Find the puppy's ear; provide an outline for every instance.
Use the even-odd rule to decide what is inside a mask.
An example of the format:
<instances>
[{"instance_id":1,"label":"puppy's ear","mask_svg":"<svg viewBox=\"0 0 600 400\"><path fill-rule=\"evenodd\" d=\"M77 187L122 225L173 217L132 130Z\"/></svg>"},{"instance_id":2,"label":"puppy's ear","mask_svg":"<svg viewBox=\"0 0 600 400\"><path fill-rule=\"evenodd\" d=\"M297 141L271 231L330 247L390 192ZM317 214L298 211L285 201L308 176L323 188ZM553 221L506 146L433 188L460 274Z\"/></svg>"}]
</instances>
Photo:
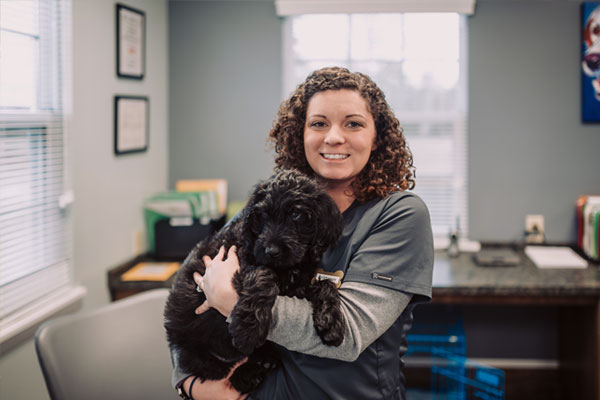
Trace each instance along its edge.
<instances>
[{"instance_id":1,"label":"puppy's ear","mask_svg":"<svg viewBox=\"0 0 600 400\"><path fill-rule=\"evenodd\" d=\"M257 238L250 227L252 223L252 218L251 213L250 204L247 204L245 208L241 217L242 218L241 233L241 241L242 245L240 249L238 249L238 255L241 260L244 260L244 264L248 263L253 264L253 244Z\"/></svg>"},{"instance_id":2,"label":"puppy's ear","mask_svg":"<svg viewBox=\"0 0 600 400\"><path fill-rule=\"evenodd\" d=\"M266 198L267 193L269 185L271 184L271 180L263 180L256 184L251 192L250 197L248 203L249 206L254 206Z\"/></svg>"},{"instance_id":3,"label":"puppy's ear","mask_svg":"<svg viewBox=\"0 0 600 400\"><path fill-rule=\"evenodd\" d=\"M344 223L343 218L337 206L331 197L326 192L319 196L318 203L320 205L314 208L318 214L318 220L322 226L317 229L316 242L313 248L314 254L318 260L322 254L322 253L337 242L342 233Z\"/></svg>"},{"instance_id":4,"label":"puppy's ear","mask_svg":"<svg viewBox=\"0 0 600 400\"><path fill-rule=\"evenodd\" d=\"M265 199L269 182L264 180L255 186L242 215L242 232L243 244L242 257L249 263L253 264L253 254L254 244L257 237L258 225L258 212L259 204Z\"/></svg>"}]
</instances>

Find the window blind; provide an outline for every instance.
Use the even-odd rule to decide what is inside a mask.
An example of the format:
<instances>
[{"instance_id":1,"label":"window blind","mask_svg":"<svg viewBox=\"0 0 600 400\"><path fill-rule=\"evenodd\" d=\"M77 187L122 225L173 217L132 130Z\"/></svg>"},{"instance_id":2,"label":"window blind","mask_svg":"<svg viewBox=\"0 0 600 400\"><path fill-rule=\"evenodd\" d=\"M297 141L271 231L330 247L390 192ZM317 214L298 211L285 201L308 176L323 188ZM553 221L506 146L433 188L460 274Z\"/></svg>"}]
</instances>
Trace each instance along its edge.
<instances>
[{"instance_id":1,"label":"window blind","mask_svg":"<svg viewBox=\"0 0 600 400\"><path fill-rule=\"evenodd\" d=\"M459 228L462 237L468 235L467 191L467 140L466 17L455 13L370 13L366 14L309 14L286 17L283 28L283 97L287 98L297 85L312 71L318 68L335 65L368 74L384 92L387 100L400 122L413 156L416 169L416 185L414 190L427 204L431 214L434 236L445 236Z\"/></svg>"},{"instance_id":2,"label":"window blind","mask_svg":"<svg viewBox=\"0 0 600 400\"><path fill-rule=\"evenodd\" d=\"M71 249L71 227L68 206L65 154L65 105L70 101L68 66L70 62L69 52L70 30L70 2L65 0L0 1L0 324L28 305L46 298L52 293L72 284Z\"/></svg>"}]
</instances>

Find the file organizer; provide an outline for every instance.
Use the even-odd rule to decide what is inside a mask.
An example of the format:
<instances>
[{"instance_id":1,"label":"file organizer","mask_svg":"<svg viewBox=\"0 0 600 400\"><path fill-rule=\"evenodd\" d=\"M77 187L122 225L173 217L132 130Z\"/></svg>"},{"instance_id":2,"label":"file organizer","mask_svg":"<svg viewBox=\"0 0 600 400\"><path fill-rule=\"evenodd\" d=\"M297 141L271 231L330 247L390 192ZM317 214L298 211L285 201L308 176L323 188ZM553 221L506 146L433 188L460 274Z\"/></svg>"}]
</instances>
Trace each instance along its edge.
<instances>
[{"instance_id":1,"label":"file organizer","mask_svg":"<svg viewBox=\"0 0 600 400\"><path fill-rule=\"evenodd\" d=\"M600 260L600 196L581 195L576 202L577 228L577 245L584 253L589 258L596 261Z\"/></svg>"},{"instance_id":2,"label":"file organizer","mask_svg":"<svg viewBox=\"0 0 600 400\"><path fill-rule=\"evenodd\" d=\"M185 258L194 245L208 235L219 229L224 223L224 216L219 212L217 191L206 191L202 192L168 192L155 194L144 202L144 214L146 226L146 233L148 249L151 256L157 259L168 259L179 260Z\"/></svg>"},{"instance_id":3,"label":"file organizer","mask_svg":"<svg viewBox=\"0 0 600 400\"><path fill-rule=\"evenodd\" d=\"M433 324L416 324L407 336L408 348L406 356L427 357L431 363L431 387L430 400L468 400L472 399L491 400L503 400L505 391L505 378L502 370L473 362L466 357L466 339L461 319L457 317L456 322Z\"/></svg>"}]
</instances>

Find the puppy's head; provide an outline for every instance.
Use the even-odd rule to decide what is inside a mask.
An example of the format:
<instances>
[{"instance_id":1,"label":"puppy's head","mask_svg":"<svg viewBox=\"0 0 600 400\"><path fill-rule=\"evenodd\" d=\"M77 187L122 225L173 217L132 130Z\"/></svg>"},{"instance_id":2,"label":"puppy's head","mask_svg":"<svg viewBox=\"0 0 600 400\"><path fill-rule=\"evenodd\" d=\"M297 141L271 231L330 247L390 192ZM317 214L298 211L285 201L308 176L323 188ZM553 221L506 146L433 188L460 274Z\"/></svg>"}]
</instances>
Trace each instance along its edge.
<instances>
[{"instance_id":1,"label":"puppy's head","mask_svg":"<svg viewBox=\"0 0 600 400\"><path fill-rule=\"evenodd\" d=\"M286 268L296 265L304 260L318 263L323 252L337 241L343 229L343 219L335 203L325 190L312 179L294 170L281 170L272 178L256 185L245 211L243 227L247 260L251 263L274 268Z\"/></svg>"}]
</instances>

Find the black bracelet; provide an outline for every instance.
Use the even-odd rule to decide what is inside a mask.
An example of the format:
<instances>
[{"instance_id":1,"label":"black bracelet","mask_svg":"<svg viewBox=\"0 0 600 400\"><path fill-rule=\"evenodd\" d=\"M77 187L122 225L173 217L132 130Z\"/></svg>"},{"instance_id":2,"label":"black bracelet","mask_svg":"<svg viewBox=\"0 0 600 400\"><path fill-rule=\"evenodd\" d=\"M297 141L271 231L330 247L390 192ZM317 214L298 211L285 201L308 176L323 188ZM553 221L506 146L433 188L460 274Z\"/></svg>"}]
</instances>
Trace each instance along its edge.
<instances>
[{"instance_id":1,"label":"black bracelet","mask_svg":"<svg viewBox=\"0 0 600 400\"><path fill-rule=\"evenodd\" d=\"M190 400L193 400L192 392L192 388L195 382L198 378L198 376L195 376L193 380L191 382L188 389L188 396Z\"/></svg>"},{"instance_id":2,"label":"black bracelet","mask_svg":"<svg viewBox=\"0 0 600 400\"><path fill-rule=\"evenodd\" d=\"M194 378L189 386L189 397L184 388L184 381L179 382L176 387L177 393L183 400L193 400L191 392L192 387L195 381L198 377L194 377Z\"/></svg>"},{"instance_id":3,"label":"black bracelet","mask_svg":"<svg viewBox=\"0 0 600 400\"><path fill-rule=\"evenodd\" d=\"M181 399L182 398L184 400L190 400L190 399L186 394L184 389L183 388L183 384L178 384L176 387L177 393Z\"/></svg>"}]
</instances>

